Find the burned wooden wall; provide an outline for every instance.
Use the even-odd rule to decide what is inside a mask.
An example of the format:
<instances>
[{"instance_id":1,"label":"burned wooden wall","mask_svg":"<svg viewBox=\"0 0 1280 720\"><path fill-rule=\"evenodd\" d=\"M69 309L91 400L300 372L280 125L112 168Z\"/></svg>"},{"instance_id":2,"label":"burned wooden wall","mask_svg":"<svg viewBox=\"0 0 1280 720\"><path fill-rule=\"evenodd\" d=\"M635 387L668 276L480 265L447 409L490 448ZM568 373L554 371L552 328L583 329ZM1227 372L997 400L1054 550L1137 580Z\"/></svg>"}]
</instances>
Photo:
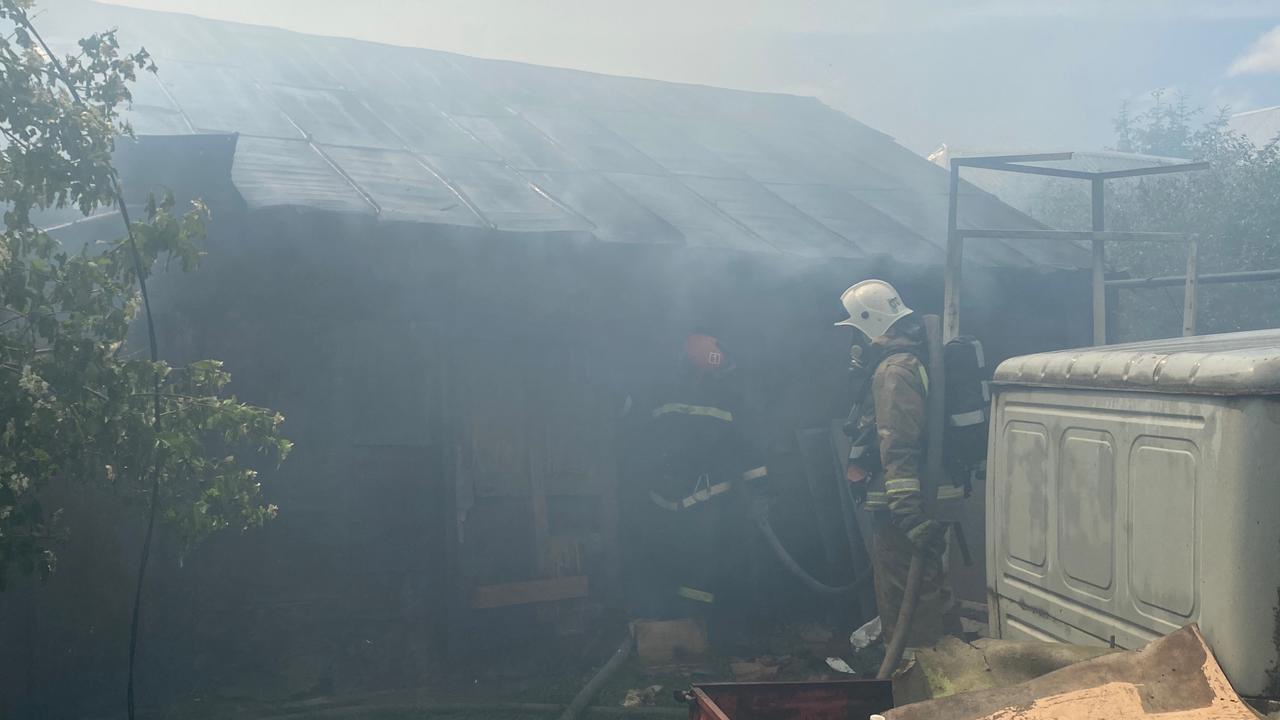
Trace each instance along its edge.
<instances>
[{"instance_id":1,"label":"burned wooden wall","mask_svg":"<svg viewBox=\"0 0 1280 720\"><path fill-rule=\"evenodd\" d=\"M204 269L192 276L167 276L155 284L164 353L176 363L209 356L225 359L241 399L282 410L297 452L281 469L263 475L267 498L281 507L280 517L263 530L220 536L181 560L162 544L146 594L139 691L150 701L175 700L201 693L269 697L413 684L499 650L509 659L548 643L579 642L619 609L617 417L624 398L670 371L685 333L698 328L716 331L736 357L747 394L752 439L765 450L779 486L778 533L813 568L824 562L814 515L832 510L812 501L796 438L797 430L824 427L843 412L848 336L830 325L840 317L838 295L848 284L877 274L897 283L909 302L928 312L941 304L938 273L881 260L824 262L694 253L673 247L607 246L574 236L507 236L280 209L250 214L230 203L218 214ZM137 537L118 515L81 507L60 575L47 586L0 597L0 709L18 716L75 716L118 699ZM1087 338L1087 278L974 272L965 312L994 357L1075 344ZM754 571L764 613L822 614L830 608L798 587L762 550ZM98 679L75 688L57 659L70 651ZM982 597L977 568L961 591ZM981 543L980 513L969 540Z\"/></svg>"}]
</instances>

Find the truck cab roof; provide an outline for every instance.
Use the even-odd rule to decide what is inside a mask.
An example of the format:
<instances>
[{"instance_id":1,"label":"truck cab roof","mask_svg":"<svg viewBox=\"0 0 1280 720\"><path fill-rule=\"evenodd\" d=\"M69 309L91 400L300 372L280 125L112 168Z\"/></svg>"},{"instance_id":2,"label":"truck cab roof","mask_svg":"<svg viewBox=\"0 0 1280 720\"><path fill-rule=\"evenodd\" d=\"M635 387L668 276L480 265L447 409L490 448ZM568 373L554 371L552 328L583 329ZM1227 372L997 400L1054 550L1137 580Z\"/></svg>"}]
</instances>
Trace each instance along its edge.
<instances>
[{"instance_id":1,"label":"truck cab roof","mask_svg":"<svg viewBox=\"0 0 1280 720\"><path fill-rule=\"evenodd\" d=\"M1263 330L1168 339L1040 353L1012 358L999 365L994 376L995 386L1028 386L1139 391L1182 394L1229 395L1280 395L1280 329Z\"/></svg>"}]
</instances>

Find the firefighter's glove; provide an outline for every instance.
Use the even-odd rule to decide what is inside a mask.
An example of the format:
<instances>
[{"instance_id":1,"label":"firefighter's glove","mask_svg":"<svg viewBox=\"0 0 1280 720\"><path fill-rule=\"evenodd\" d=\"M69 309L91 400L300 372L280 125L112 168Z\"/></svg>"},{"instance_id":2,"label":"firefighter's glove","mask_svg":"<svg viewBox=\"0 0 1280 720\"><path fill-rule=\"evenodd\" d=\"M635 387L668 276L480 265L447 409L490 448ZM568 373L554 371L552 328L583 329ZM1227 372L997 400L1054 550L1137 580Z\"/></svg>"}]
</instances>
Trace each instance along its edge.
<instances>
[{"instance_id":1,"label":"firefighter's glove","mask_svg":"<svg viewBox=\"0 0 1280 720\"><path fill-rule=\"evenodd\" d=\"M907 532L908 539L917 550L928 557L936 557L941 556L945 549L946 525L934 520L924 520Z\"/></svg>"},{"instance_id":2,"label":"firefighter's glove","mask_svg":"<svg viewBox=\"0 0 1280 720\"><path fill-rule=\"evenodd\" d=\"M862 507L865 503L867 495L867 482L850 483L849 489L854 502L855 506Z\"/></svg>"},{"instance_id":3,"label":"firefighter's glove","mask_svg":"<svg viewBox=\"0 0 1280 720\"><path fill-rule=\"evenodd\" d=\"M850 463L846 470L846 480L848 483L849 490L857 506L862 506L865 502L867 494L867 487L869 478L866 472L860 466Z\"/></svg>"}]
</instances>

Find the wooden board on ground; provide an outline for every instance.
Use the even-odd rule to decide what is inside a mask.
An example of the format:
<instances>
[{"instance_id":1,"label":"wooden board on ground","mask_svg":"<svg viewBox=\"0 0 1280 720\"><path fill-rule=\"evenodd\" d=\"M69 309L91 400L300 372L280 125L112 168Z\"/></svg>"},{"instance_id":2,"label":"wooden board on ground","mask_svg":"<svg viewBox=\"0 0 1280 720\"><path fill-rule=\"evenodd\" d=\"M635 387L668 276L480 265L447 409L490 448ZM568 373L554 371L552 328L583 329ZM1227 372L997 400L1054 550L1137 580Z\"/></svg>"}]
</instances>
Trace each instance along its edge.
<instances>
[{"instance_id":1,"label":"wooden board on ground","mask_svg":"<svg viewBox=\"0 0 1280 720\"><path fill-rule=\"evenodd\" d=\"M1158 717L1167 720L1253 720L1257 717L1233 690L1196 625L1192 624L1153 642L1140 651L1115 653L1080 662L1015 686L966 693L896 708L883 714L889 720L931 720L938 717L958 720L1089 720L1100 717L1109 720L1135 720Z\"/></svg>"},{"instance_id":2,"label":"wooden board on ground","mask_svg":"<svg viewBox=\"0 0 1280 720\"><path fill-rule=\"evenodd\" d=\"M484 609L506 607L525 604L552 602L586 597L588 593L588 577L582 575L478 586L472 592L471 605L472 609Z\"/></svg>"},{"instance_id":3,"label":"wooden board on ground","mask_svg":"<svg viewBox=\"0 0 1280 720\"><path fill-rule=\"evenodd\" d=\"M676 620L636 620L632 622L632 630L636 643L637 655L644 664L653 666L677 664L701 658L707 654L709 646L705 623L699 619L680 619Z\"/></svg>"}]
</instances>

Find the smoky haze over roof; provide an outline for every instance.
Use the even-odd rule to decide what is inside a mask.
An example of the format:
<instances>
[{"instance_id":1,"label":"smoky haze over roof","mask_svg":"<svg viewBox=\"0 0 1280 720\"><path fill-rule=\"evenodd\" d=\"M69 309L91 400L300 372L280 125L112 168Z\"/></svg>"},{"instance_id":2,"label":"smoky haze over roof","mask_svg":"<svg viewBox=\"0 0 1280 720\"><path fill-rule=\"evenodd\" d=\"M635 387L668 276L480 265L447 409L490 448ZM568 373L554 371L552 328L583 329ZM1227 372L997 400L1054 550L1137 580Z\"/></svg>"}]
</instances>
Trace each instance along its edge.
<instances>
[{"instance_id":1,"label":"smoky haze over roof","mask_svg":"<svg viewBox=\"0 0 1280 720\"><path fill-rule=\"evenodd\" d=\"M1013 145L1048 148L1095 149L1115 143L1111 121L1124 100L1137 112L1149 107L1153 89L1183 94L1209 118L1222 106L1237 111L1280 104L1280 85L1274 82L1274 46L1263 42L1280 22L1280 4L1266 0L1128 0L1124 2L1028 0L704 0L698 2L610 0L369 0L360 3L326 0L108 0L116 4L188 12L213 18L531 63L742 89L810 95L890 135L917 153L926 154L943 142L970 146Z\"/></svg>"},{"instance_id":2,"label":"smoky haze over roof","mask_svg":"<svg viewBox=\"0 0 1280 720\"><path fill-rule=\"evenodd\" d=\"M585 232L600 241L669 244L810 257L890 256L909 262L940 262L946 234L947 173L877 132L813 99L609 76L369 43L92 3L67 2L40 17L52 41L64 48L95 28L120 27L122 45L145 45L157 58L161 73L140 78L129 118L139 136L240 132L232 179L250 208L293 206L375 215L382 219L527 232ZM991 242L973 248L970 259L988 265L1079 267L1088 260L1075 246L1040 242L1009 245ZM973 227L1026 228L1036 224L984 192L966 186L960 224Z\"/></svg>"}]
</instances>

